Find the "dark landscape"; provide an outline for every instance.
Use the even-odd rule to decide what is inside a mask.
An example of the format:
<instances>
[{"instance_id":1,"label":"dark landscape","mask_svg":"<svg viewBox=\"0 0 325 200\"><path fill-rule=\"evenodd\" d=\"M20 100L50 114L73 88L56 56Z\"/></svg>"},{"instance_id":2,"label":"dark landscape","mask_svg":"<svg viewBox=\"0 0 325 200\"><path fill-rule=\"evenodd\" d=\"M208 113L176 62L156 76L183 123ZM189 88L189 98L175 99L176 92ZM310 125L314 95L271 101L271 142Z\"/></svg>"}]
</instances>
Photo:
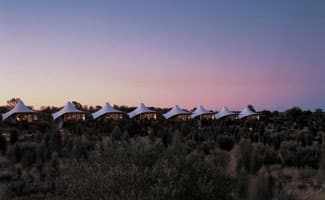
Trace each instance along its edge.
<instances>
[{"instance_id":1,"label":"dark landscape","mask_svg":"<svg viewBox=\"0 0 325 200\"><path fill-rule=\"evenodd\" d=\"M325 0L74 0L0 0L0 200L325 200Z\"/></svg>"},{"instance_id":2,"label":"dark landscape","mask_svg":"<svg viewBox=\"0 0 325 200\"><path fill-rule=\"evenodd\" d=\"M33 122L1 121L0 152L0 190L2 199L151 199L294 199L325 199L325 114L320 108L315 111L304 111L296 106L284 112L261 111L259 120L255 119L183 120L164 119L150 120L143 119L103 120L65 121L62 128L57 129L57 122L50 119L50 115L59 108L47 108L39 112L39 120ZM90 113L95 111L87 109L79 103L73 102L83 110ZM128 112L134 109L124 106L115 108ZM170 109L151 108L161 114ZM1 111L8 111L10 107L2 107Z\"/></svg>"}]
</instances>

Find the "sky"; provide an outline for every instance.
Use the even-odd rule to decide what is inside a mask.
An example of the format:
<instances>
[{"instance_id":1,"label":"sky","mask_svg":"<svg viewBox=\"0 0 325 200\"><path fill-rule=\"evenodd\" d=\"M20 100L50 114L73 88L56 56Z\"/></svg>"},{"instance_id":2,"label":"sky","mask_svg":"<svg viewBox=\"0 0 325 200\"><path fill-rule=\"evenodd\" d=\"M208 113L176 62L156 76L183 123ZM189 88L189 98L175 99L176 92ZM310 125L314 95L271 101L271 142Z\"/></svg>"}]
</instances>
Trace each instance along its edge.
<instances>
[{"instance_id":1,"label":"sky","mask_svg":"<svg viewBox=\"0 0 325 200\"><path fill-rule=\"evenodd\" d=\"M106 102L113 104L135 106L142 102L149 106L171 107L177 104L184 108L190 109L203 104L206 108L217 110L224 106L234 110L240 110L248 104L253 104L257 110L284 110L296 106L307 109L325 108L325 0L275 0L271 1L249 0L122 0L28 0L0 0L0 105L5 105L7 100L13 97L19 97L28 105L36 107L51 105L61 106L68 101L75 100L86 105L102 105Z\"/></svg>"}]
</instances>

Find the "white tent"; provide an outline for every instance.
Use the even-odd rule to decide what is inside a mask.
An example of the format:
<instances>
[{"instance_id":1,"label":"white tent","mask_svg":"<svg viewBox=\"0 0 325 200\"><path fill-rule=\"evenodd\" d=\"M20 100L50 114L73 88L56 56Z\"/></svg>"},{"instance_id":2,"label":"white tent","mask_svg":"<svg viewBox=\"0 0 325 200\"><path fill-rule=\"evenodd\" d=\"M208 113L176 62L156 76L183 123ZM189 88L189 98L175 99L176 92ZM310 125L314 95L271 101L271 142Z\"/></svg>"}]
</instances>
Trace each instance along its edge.
<instances>
[{"instance_id":1,"label":"white tent","mask_svg":"<svg viewBox=\"0 0 325 200\"><path fill-rule=\"evenodd\" d=\"M213 114L213 113L207 110L201 105L195 109L195 112L194 110L191 116L192 118L196 118L196 117L209 114Z\"/></svg>"},{"instance_id":2,"label":"white tent","mask_svg":"<svg viewBox=\"0 0 325 200\"><path fill-rule=\"evenodd\" d=\"M235 115L237 114L231 111L226 107L224 107L219 111L221 112L218 112L215 116L216 119L220 119L224 117Z\"/></svg>"},{"instance_id":3,"label":"white tent","mask_svg":"<svg viewBox=\"0 0 325 200\"><path fill-rule=\"evenodd\" d=\"M239 119L240 119L250 116L254 115L258 115L259 114L253 111L247 106L248 107L244 107L246 108L242 111L241 112L239 115Z\"/></svg>"},{"instance_id":4,"label":"white tent","mask_svg":"<svg viewBox=\"0 0 325 200\"><path fill-rule=\"evenodd\" d=\"M2 115L2 120L5 120L13 115L18 114L32 114L36 112L32 110L25 106L26 105L22 102L24 101L19 100L15 107L8 112L3 114Z\"/></svg>"},{"instance_id":5,"label":"white tent","mask_svg":"<svg viewBox=\"0 0 325 200\"><path fill-rule=\"evenodd\" d=\"M101 109L96 112L92 114L93 118L96 119L106 114L115 113L125 114L123 112L116 109L112 107L109 103L105 103L105 104Z\"/></svg>"},{"instance_id":6,"label":"white tent","mask_svg":"<svg viewBox=\"0 0 325 200\"><path fill-rule=\"evenodd\" d=\"M140 104L136 109L129 113L128 114L130 118L133 118L141 114L150 113L157 113L154 111L149 109L142 103L140 103Z\"/></svg>"},{"instance_id":7,"label":"white tent","mask_svg":"<svg viewBox=\"0 0 325 200\"><path fill-rule=\"evenodd\" d=\"M60 117L66 114L79 113L83 113L85 112L81 111L74 107L74 106L71 102L67 102L63 108L57 112L52 114L53 119L55 120Z\"/></svg>"},{"instance_id":8,"label":"white tent","mask_svg":"<svg viewBox=\"0 0 325 200\"><path fill-rule=\"evenodd\" d=\"M168 112L163 115L166 119L168 119L178 115L190 115L190 113L182 109L177 105L174 106L176 107L174 107Z\"/></svg>"}]
</instances>

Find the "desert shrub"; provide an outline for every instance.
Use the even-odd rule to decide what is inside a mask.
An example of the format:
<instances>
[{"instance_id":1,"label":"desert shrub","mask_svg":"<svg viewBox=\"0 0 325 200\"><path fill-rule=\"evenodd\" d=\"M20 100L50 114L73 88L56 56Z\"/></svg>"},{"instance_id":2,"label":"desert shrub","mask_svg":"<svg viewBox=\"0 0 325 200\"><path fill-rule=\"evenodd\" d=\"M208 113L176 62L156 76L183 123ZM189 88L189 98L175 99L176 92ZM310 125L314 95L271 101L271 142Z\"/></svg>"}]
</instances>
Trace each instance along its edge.
<instances>
[{"instance_id":1,"label":"desert shrub","mask_svg":"<svg viewBox=\"0 0 325 200\"><path fill-rule=\"evenodd\" d=\"M308 167L300 169L298 177L301 181L305 181L315 176L317 172L316 170Z\"/></svg>"},{"instance_id":2,"label":"desert shrub","mask_svg":"<svg viewBox=\"0 0 325 200\"><path fill-rule=\"evenodd\" d=\"M12 144L12 145L16 143L18 140L18 133L16 129L12 129L11 131L10 129L10 144Z\"/></svg>"},{"instance_id":3,"label":"desert shrub","mask_svg":"<svg viewBox=\"0 0 325 200\"><path fill-rule=\"evenodd\" d=\"M278 156L276 152L271 148L260 143L255 145L254 146L251 156L252 156L251 161L251 165L250 165L252 174L253 173L255 173L264 165L270 165L280 163L279 157Z\"/></svg>"},{"instance_id":4,"label":"desert shrub","mask_svg":"<svg viewBox=\"0 0 325 200\"><path fill-rule=\"evenodd\" d=\"M62 171L63 175L57 178L55 195L71 199L178 199L230 199L233 186L233 179L224 171L225 167L218 159L223 158L220 153L212 154L207 158L202 154L195 152L189 153L188 149L186 145L172 145L166 149L162 142L158 141L154 143L144 143L136 139L132 139L129 144L122 143L118 145L113 142L108 144L106 151L101 152L95 151L90 154L90 159L82 161L70 161L68 166Z\"/></svg>"},{"instance_id":5,"label":"desert shrub","mask_svg":"<svg viewBox=\"0 0 325 200\"><path fill-rule=\"evenodd\" d=\"M6 156L8 159L9 160L14 163L15 163L19 162L21 158L19 146L18 144L13 144L15 145L10 146L8 150L7 151Z\"/></svg>"},{"instance_id":6,"label":"desert shrub","mask_svg":"<svg viewBox=\"0 0 325 200\"><path fill-rule=\"evenodd\" d=\"M298 140L301 142L302 146L311 146L314 140L314 137L310 134L312 133L306 132L308 133L303 133L298 136Z\"/></svg>"},{"instance_id":7,"label":"desert shrub","mask_svg":"<svg viewBox=\"0 0 325 200\"><path fill-rule=\"evenodd\" d=\"M126 130L124 131L123 132L121 138L122 140L128 142L130 138L129 132Z\"/></svg>"},{"instance_id":8,"label":"desert shrub","mask_svg":"<svg viewBox=\"0 0 325 200\"><path fill-rule=\"evenodd\" d=\"M218 144L221 149L229 151L232 150L233 147L235 142L233 138L233 137L225 135L219 135L217 139Z\"/></svg>"},{"instance_id":9,"label":"desert shrub","mask_svg":"<svg viewBox=\"0 0 325 200\"><path fill-rule=\"evenodd\" d=\"M270 143L275 149L279 149L282 142L286 139L287 135L287 133L285 132L277 132L279 133L274 133L270 135L268 141L269 141L269 145Z\"/></svg>"},{"instance_id":10,"label":"desert shrub","mask_svg":"<svg viewBox=\"0 0 325 200\"><path fill-rule=\"evenodd\" d=\"M54 130L50 132L48 140L48 145L51 152L57 152L60 156L61 154L62 146L62 142L61 135L59 131Z\"/></svg>"},{"instance_id":11,"label":"desert shrub","mask_svg":"<svg viewBox=\"0 0 325 200\"><path fill-rule=\"evenodd\" d=\"M29 167L33 165L37 160L38 156L38 151L39 145L35 143L23 143L19 144L17 143L15 144L9 148L6 155L9 160L14 163L21 162L22 166L25 167Z\"/></svg>"},{"instance_id":12,"label":"desert shrub","mask_svg":"<svg viewBox=\"0 0 325 200\"><path fill-rule=\"evenodd\" d=\"M33 164L35 163L36 159L36 152L34 150L30 149L26 149L22 155L21 163L24 168L29 167Z\"/></svg>"},{"instance_id":13,"label":"desert shrub","mask_svg":"<svg viewBox=\"0 0 325 200\"><path fill-rule=\"evenodd\" d=\"M286 111L286 113L285 113L288 119L292 121L296 121L302 117L303 112L300 108L296 107L294 107Z\"/></svg>"},{"instance_id":14,"label":"desert shrub","mask_svg":"<svg viewBox=\"0 0 325 200\"><path fill-rule=\"evenodd\" d=\"M38 144L38 146L36 150L36 156L37 162L41 164L42 163L46 162L49 158L51 154L51 152L48 146L44 140L42 142Z\"/></svg>"},{"instance_id":15,"label":"desert shrub","mask_svg":"<svg viewBox=\"0 0 325 200\"><path fill-rule=\"evenodd\" d=\"M262 153L263 153L263 164L266 165L280 164L280 159L277 152L272 148L268 146L265 146L265 147Z\"/></svg>"},{"instance_id":16,"label":"desert shrub","mask_svg":"<svg viewBox=\"0 0 325 200\"><path fill-rule=\"evenodd\" d=\"M138 134L139 124L137 124L137 122L133 120L126 120L126 123L125 121L124 126L128 132L130 136L131 137L132 137Z\"/></svg>"},{"instance_id":17,"label":"desert shrub","mask_svg":"<svg viewBox=\"0 0 325 200\"><path fill-rule=\"evenodd\" d=\"M121 140L122 137L122 133L121 129L117 126L115 126L111 133L111 136L113 140L114 142L114 140L117 141Z\"/></svg>"},{"instance_id":18,"label":"desert shrub","mask_svg":"<svg viewBox=\"0 0 325 200\"><path fill-rule=\"evenodd\" d=\"M165 146L166 147L172 144L173 138L173 136L171 132L169 131L160 131L160 134L159 135L162 139L162 141Z\"/></svg>"},{"instance_id":19,"label":"desert shrub","mask_svg":"<svg viewBox=\"0 0 325 200\"><path fill-rule=\"evenodd\" d=\"M279 193L274 196L276 196L275 198L279 200L295 200L298 198L296 197L292 194L289 194L284 191L279 191L281 192L277 192Z\"/></svg>"},{"instance_id":20,"label":"desert shrub","mask_svg":"<svg viewBox=\"0 0 325 200\"><path fill-rule=\"evenodd\" d=\"M15 174L13 172L9 171L2 171L0 174L0 181L10 181L11 179Z\"/></svg>"},{"instance_id":21,"label":"desert shrub","mask_svg":"<svg viewBox=\"0 0 325 200\"><path fill-rule=\"evenodd\" d=\"M297 154L298 166L301 167L311 167L315 169L319 169L320 153L318 150L317 146L308 146L306 147L299 147L298 150Z\"/></svg>"},{"instance_id":22,"label":"desert shrub","mask_svg":"<svg viewBox=\"0 0 325 200\"><path fill-rule=\"evenodd\" d=\"M285 166L290 166L303 167L307 166L315 168L319 168L318 167L320 156L316 146L302 147L296 142L292 141L282 142L280 149L280 153L282 161Z\"/></svg>"},{"instance_id":23,"label":"desert shrub","mask_svg":"<svg viewBox=\"0 0 325 200\"><path fill-rule=\"evenodd\" d=\"M66 136L64 140L62 142L62 156L68 158L72 156L72 152L74 144L73 138L70 136Z\"/></svg>"},{"instance_id":24,"label":"desert shrub","mask_svg":"<svg viewBox=\"0 0 325 200\"><path fill-rule=\"evenodd\" d=\"M297 156L297 150L299 146L296 142L291 141L287 141L282 143L279 151L283 164L283 165L288 166L297 166L300 158L298 157Z\"/></svg>"},{"instance_id":25,"label":"desert shrub","mask_svg":"<svg viewBox=\"0 0 325 200\"><path fill-rule=\"evenodd\" d=\"M263 155L261 155L264 149L262 145L258 145L257 147L255 146L254 145L251 154L250 164L249 166L250 172L251 174L255 174L263 165L264 160Z\"/></svg>"},{"instance_id":26,"label":"desert shrub","mask_svg":"<svg viewBox=\"0 0 325 200\"><path fill-rule=\"evenodd\" d=\"M237 176L237 183L236 188L238 195L241 199L247 199L248 195L248 190L249 182L250 178L249 175L243 167L239 172Z\"/></svg>"},{"instance_id":27,"label":"desert shrub","mask_svg":"<svg viewBox=\"0 0 325 200\"><path fill-rule=\"evenodd\" d=\"M257 143L259 140L262 134L259 132L254 132L250 134L250 138L253 143Z\"/></svg>"},{"instance_id":28,"label":"desert shrub","mask_svg":"<svg viewBox=\"0 0 325 200\"><path fill-rule=\"evenodd\" d=\"M5 155L7 150L7 143L5 138L1 133L0 135L0 150L3 155Z\"/></svg>"},{"instance_id":29,"label":"desert shrub","mask_svg":"<svg viewBox=\"0 0 325 200\"><path fill-rule=\"evenodd\" d=\"M38 191L34 183L34 180L32 176L30 175L28 175L22 176L21 173L20 173L13 177L9 184L9 187L12 193L13 192L15 195L20 196L25 195L29 195Z\"/></svg>"},{"instance_id":30,"label":"desert shrub","mask_svg":"<svg viewBox=\"0 0 325 200\"><path fill-rule=\"evenodd\" d=\"M55 153L52 153L50 162L48 163L47 168L47 176L51 178L56 177L58 177L60 175L59 164L59 156L57 152L53 152Z\"/></svg>"},{"instance_id":31,"label":"desert shrub","mask_svg":"<svg viewBox=\"0 0 325 200\"><path fill-rule=\"evenodd\" d=\"M19 152L21 160L21 163L23 167L29 167L33 165L36 161L37 157L37 154L38 144L32 143L25 143L20 145Z\"/></svg>"},{"instance_id":32,"label":"desert shrub","mask_svg":"<svg viewBox=\"0 0 325 200\"><path fill-rule=\"evenodd\" d=\"M247 172L251 173L252 171L251 172L252 153L254 149L253 150L253 146L249 140L245 139L239 143L239 154L238 163L237 167L239 171L243 166Z\"/></svg>"},{"instance_id":33,"label":"desert shrub","mask_svg":"<svg viewBox=\"0 0 325 200\"><path fill-rule=\"evenodd\" d=\"M88 141L86 137L82 137L75 139L73 143L72 154L74 158L79 159L87 159L88 157L88 153L89 145Z\"/></svg>"},{"instance_id":34,"label":"desert shrub","mask_svg":"<svg viewBox=\"0 0 325 200\"><path fill-rule=\"evenodd\" d=\"M249 199L252 200L261 200L261 199L265 200L272 199L273 194L272 191L272 181L270 176L266 175L258 175L255 179L251 180L251 182L249 188Z\"/></svg>"},{"instance_id":35,"label":"desert shrub","mask_svg":"<svg viewBox=\"0 0 325 200\"><path fill-rule=\"evenodd\" d=\"M319 167L319 173L322 178L325 178L325 146L323 146L321 150L321 155Z\"/></svg>"}]
</instances>

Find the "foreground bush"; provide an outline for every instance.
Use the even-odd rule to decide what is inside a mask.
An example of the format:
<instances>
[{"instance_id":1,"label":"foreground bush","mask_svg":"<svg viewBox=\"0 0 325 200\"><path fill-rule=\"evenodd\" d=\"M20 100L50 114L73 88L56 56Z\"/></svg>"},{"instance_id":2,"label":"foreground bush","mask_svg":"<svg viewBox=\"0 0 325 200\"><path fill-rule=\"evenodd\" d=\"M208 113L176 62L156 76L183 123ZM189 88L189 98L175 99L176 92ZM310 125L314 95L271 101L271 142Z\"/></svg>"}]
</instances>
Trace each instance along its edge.
<instances>
[{"instance_id":1,"label":"foreground bush","mask_svg":"<svg viewBox=\"0 0 325 200\"><path fill-rule=\"evenodd\" d=\"M217 140L220 148L225 150L230 151L233 147L235 142L233 138L233 137L225 135L219 135Z\"/></svg>"},{"instance_id":2,"label":"foreground bush","mask_svg":"<svg viewBox=\"0 0 325 200\"><path fill-rule=\"evenodd\" d=\"M281 144L280 151L280 156L282 160L283 165L286 166L307 167L305 166L311 167L317 169L319 166L320 157L320 153L317 148L316 146L310 146L304 147L300 146L297 142L291 141L286 141Z\"/></svg>"},{"instance_id":3,"label":"foreground bush","mask_svg":"<svg viewBox=\"0 0 325 200\"><path fill-rule=\"evenodd\" d=\"M62 176L56 180L56 196L66 199L169 199L231 199L231 192L233 188L233 180L225 171L226 166L223 161L219 162L219 157L224 158L221 152L216 152L208 157L194 151L189 154L185 145L173 146L165 150L164 145L160 142L144 144L138 141L134 141L129 144L121 144L117 146L113 143L108 142L108 149L104 151L97 150L90 155L88 161L72 161L62 172Z\"/></svg>"}]
</instances>

